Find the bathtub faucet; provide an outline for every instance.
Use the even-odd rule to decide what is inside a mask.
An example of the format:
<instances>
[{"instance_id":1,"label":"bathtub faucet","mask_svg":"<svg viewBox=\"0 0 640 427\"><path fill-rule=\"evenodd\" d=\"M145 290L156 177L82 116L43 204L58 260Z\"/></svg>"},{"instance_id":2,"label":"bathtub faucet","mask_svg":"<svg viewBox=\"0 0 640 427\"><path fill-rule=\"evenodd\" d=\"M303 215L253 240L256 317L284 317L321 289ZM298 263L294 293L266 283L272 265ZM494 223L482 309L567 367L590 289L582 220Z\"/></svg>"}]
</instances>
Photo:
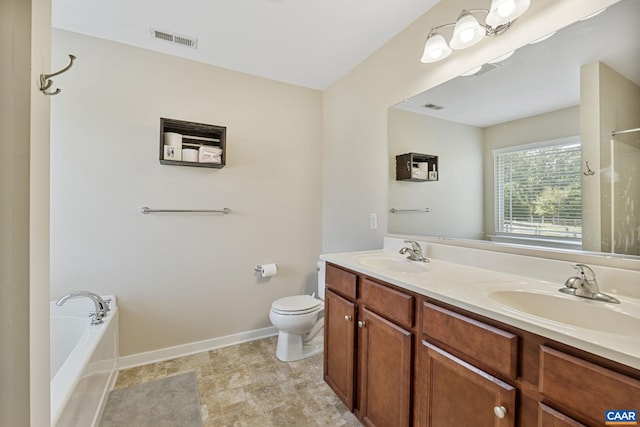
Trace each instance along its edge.
<instances>
[{"instance_id":1,"label":"bathtub faucet","mask_svg":"<svg viewBox=\"0 0 640 427\"><path fill-rule=\"evenodd\" d=\"M106 316L107 312L109 308L108 304L98 295L92 292L88 291L76 291L68 294L59 299L56 303L57 306L62 306L67 300L77 298L84 297L88 298L92 300L95 306L95 312L90 314L92 320L91 324L95 325L103 323L103 317Z\"/></svg>"}]
</instances>

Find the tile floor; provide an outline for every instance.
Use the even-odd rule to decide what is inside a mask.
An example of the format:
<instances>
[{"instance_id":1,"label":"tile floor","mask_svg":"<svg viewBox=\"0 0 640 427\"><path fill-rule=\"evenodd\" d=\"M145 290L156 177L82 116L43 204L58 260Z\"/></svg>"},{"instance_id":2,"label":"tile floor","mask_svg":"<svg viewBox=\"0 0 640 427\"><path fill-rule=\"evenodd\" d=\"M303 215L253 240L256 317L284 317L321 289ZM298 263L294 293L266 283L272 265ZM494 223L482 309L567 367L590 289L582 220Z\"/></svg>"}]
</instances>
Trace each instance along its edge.
<instances>
[{"instance_id":1,"label":"tile floor","mask_svg":"<svg viewBox=\"0 0 640 427\"><path fill-rule=\"evenodd\" d=\"M119 372L115 388L121 388L154 380L189 371L195 371L198 383L203 423L204 427L241 426L255 427L282 426L302 427L313 426L325 427L342 426L362 426L322 379L323 360L321 355L299 361L286 363L280 361L275 357L276 336L264 339L157 363L124 370Z\"/></svg>"}]
</instances>

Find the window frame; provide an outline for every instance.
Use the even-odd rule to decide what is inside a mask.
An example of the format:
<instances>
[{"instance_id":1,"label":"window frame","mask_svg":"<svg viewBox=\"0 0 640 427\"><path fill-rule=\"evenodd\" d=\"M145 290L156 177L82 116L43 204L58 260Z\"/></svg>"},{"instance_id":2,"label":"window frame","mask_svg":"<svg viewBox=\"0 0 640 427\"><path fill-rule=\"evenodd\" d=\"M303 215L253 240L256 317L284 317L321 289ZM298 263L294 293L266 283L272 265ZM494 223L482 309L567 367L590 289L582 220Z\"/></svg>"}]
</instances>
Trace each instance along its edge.
<instances>
[{"instance_id":1,"label":"window frame","mask_svg":"<svg viewBox=\"0 0 640 427\"><path fill-rule=\"evenodd\" d=\"M504 203L505 191L504 166L499 165L499 161L503 160L500 155L542 148L576 144L581 146L581 142L579 134L568 137L539 141L531 143L515 145L492 149L493 163L493 180L494 198L493 202L494 210L494 233L493 240L507 242L528 244L540 246L569 247L578 249L582 247L582 230L579 238L540 235L510 232L504 231L505 210Z\"/></svg>"}]
</instances>

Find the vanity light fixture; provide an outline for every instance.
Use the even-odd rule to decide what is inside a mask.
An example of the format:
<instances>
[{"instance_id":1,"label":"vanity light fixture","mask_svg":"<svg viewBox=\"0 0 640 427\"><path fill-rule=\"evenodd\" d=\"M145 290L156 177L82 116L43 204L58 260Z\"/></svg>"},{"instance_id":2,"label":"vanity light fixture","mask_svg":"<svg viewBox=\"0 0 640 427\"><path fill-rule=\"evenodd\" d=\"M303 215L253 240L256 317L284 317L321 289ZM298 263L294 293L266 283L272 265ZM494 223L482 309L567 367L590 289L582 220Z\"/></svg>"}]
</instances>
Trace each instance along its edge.
<instances>
[{"instance_id":1,"label":"vanity light fixture","mask_svg":"<svg viewBox=\"0 0 640 427\"><path fill-rule=\"evenodd\" d=\"M461 11L455 23L444 24L432 28L427 38L421 62L426 63L436 62L449 56L453 50L462 49L475 45L486 36L499 36L508 30L518 17L522 15L530 6L530 0L492 0L489 9L466 9ZM454 27L449 44L439 30L449 27ZM481 24L476 14L486 14L485 23Z\"/></svg>"},{"instance_id":2,"label":"vanity light fixture","mask_svg":"<svg viewBox=\"0 0 640 427\"><path fill-rule=\"evenodd\" d=\"M488 61L489 64L494 64L505 60L512 56L515 52L515 50L510 51L492 60Z\"/></svg>"},{"instance_id":3,"label":"vanity light fixture","mask_svg":"<svg viewBox=\"0 0 640 427\"><path fill-rule=\"evenodd\" d=\"M482 69L482 65L479 65L461 74L460 75L465 77L473 75L480 71Z\"/></svg>"},{"instance_id":4,"label":"vanity light fixture","mask_svg":"<svg viewBox=\"0 0 640 427\"><path fill-rule=\"evenodd\" d=\"M535 44L543 41L546 40L551 37L557 32L555 31L530 42L529 44Z\"/></svg>"}]
</instances>

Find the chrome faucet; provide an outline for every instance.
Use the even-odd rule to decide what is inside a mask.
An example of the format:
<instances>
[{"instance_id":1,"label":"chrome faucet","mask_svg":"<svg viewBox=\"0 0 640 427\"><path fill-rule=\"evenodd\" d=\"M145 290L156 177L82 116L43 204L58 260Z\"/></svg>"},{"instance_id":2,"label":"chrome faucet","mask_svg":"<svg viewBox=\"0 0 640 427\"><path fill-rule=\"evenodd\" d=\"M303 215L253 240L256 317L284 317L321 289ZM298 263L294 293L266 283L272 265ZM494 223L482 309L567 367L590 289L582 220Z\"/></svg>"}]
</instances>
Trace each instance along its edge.
<instances>
[{"instance_id":1,"label":"chrome faucet","mask_svg":"<svg viewBox=\"0 0 640 427\"><path fill-rule=\"evenodd\" d=\"M561 292L581 297L606 302L615 303L619 304L620 302L615 298L600 292L595 274L591 268L584 264L577 264L573 267L579 272L579 276L573 276L568 278L565 283L565 287L558 290Z\"/></svg>"},{"instance_id":2,"label":"chrome faucet","mask_svg":"<svg viewBox=\"0 0 640 427\"><path fill-rule=\"evenodd\" d=\"M408 254L407 259L415 261L425 262L429 262L429 260L423 256L421 247L417 241L404 240L405 243L411 244L412 248L405 247L401 248L399 252L401 254Z\"/></svg>"},{"instance_id":3,"label":"chrome faucet","mask_svg":"<svg viewBox=\"0 0 640 427\"><path fill-rule=\"evenodd\" d=\"M56 303L57 306L61 306L70 299L73 299L81 297L86 297L92 300L94 304L95 308L95 312L90 313L92 320L91 324L95 325L103 323L103 317L107 315L107 313L110 309L107 302L98 295L92 292L88 291L77 291L68 294L59 299Z\"/></svg>"}]
</instances>

